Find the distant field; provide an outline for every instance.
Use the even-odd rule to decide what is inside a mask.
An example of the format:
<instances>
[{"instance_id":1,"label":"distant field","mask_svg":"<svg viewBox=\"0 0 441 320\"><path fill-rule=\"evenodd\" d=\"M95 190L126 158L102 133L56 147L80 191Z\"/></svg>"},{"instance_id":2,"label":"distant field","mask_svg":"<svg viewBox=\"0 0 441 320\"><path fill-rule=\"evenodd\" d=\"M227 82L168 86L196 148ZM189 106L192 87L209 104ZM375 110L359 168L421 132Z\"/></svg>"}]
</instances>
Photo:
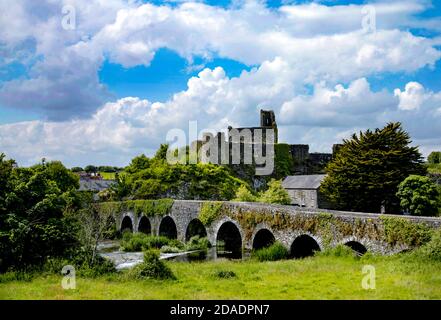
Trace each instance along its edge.
<instances>
[{"instance_id":1,"label":"distant field","mask_svg":"<svg viewBox=\"0 0 441 320\"><path fill-rule=\"evenodd\" d=\"M272 262L245 261L241 262L225 261L201 262L197 263L175 262L168 263L177 277L177 281L167 280L127 280L121 275L116 274L92 278L77 277L77 290L63 290L61 286L62 277L57 275L40 275L29 281L14 281L0 283L0 299L441 299L441 262L422 262L400 256L355 258L320 256L301 260L291 260ZM363 268L366 264L375 267L376 289L362 289ZM214 275L221 270L234 271L236 278L220 279Z\"/></svg>"},{"instance_id":2,"label":"distant field","mask_svg":"<svg viewBox=\"0 0 441 320\"><path fill-rule=\"evenodd\" d=\"M104 178L102 179L110 180L114 180L115 178L116 173L114 172L99 172L99 174Z\"/></svg>"}]
</instances>

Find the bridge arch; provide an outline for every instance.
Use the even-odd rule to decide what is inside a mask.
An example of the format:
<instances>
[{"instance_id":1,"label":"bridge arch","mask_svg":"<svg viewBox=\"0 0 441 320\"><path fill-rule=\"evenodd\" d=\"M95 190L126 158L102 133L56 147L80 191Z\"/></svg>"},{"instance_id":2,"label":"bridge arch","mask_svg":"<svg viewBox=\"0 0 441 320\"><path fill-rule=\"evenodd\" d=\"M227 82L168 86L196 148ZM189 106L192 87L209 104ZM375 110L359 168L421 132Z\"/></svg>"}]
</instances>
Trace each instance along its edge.
<instances>
[{"instance_id":1,"label":"bridge arch","mask_svg":"<svg viewBox=\"0 0 441 320\"><path fill-rule=\"evenodd\" d=\"M120 232L124 232L128 231L133 232L133 224L132 219L129 215L125 215L127 216L124 216L121 222Z\"/></svg>"},{"instance_id":2,"label":"bridge arch","mask_svg":"<svg viewBox=\"0 0 441 320\"><path fill-rule=\"evenodd\" d=\"M225 218L219 222L215 232L216 239L215 243L217 248L221 247L221 242L224 244L223 248L227 251L233 252L233 254L238 256L241 255L242 249L242 244L243 234L239 224L235 220Z\"/></svg>"},{"instance_id":3,"label":"bridge arch","mask_svg":"<svg viewBox=\"0 0 441 320\"><path fill-rule=\"evenodd\" d=\"M271 245L276 241L275 237L273 232L269 228L265 227L260 227L262 228L257 229L254 234L252 240L252 248L255 250L270 246Z\"/></svg>"},{"instance_id":4,"label":"bridge arch","mask_svg":"<svg viewBox=\"0 0 441 320\"><path fill-rule=\"evenodd\" d=\"M152 230L151 225L149 218L145 216L141 216L139 220L138 227L138 232L141 232L150 235Z\"/></svg>"},{"instance_id":5,"label":"bridge arch","mask_svg":"<svg viewBox=\"0 0 441 320\"><path fill-rule=\"evenodd\" d=\"M361 256L362 255L366 253L370 248L368 242L358 238L354 236L351 236L346 238L339 242L339 244L342 244L352 249L356 254Z\"/></svg>"},{"instance_id":6,"label":"bridge arch","mask_svg":"<svg viewBox=\"0 0 441 320\"><path fill-rule=\"evenodd\" d=\"M311 234L307 233L303 233L294 238L290 248L290 256L295 259L308 257L314 255L314 252L321 251L321 241Z\"/></svg>"},{"instance_id":7,"label":"bridge arch","mask_svg":"<svg viewBox=\"0 0 441 320\"><path fill-rule=\"evenodd\" d=\"M344 245L350 248L358 255L362 255L366 253L367 252L367 248L361 243L357 241L349 241L345 243L344 244Z\"/></svg>"},{"instance_id":8,"label":"bridge arch","mask_svg":"<svg viewBox=\"0 0 441 320\"><path fill-rule=\"evenodd\" d=\"M160 223L158 232L159 236L163 236L167 237L171 239L177 239L177 227L175 222L173 218L172 217L167 215L163 217Z\"/></svg>"},{"instance_id":9,"label":"bridge arch","mask_svg":"<svg viewBox=\"0 0 441 320\"><path fill-rule=\"evenodd\" d=\"M207 236L207 232L205 227L202 223L198 218L193 218L188 224L186 229L185 238L186 241L189 241L191 237L198 235L202 238Z\"/></svg>"}]
</instances>

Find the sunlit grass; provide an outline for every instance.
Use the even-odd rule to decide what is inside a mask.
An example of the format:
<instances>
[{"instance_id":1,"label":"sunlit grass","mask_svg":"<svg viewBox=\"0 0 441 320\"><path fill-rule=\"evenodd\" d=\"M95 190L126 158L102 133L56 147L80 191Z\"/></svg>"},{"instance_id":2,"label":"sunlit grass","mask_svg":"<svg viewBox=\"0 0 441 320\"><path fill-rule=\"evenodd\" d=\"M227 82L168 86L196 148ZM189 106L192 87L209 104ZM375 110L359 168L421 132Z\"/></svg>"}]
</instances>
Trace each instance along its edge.
<instances>
[{"instance_id":1,"label":"sunlit grass","mask_svg":"<svg viewBox=\"0 0 441 320\"><path fill-rule=\"evenodd\" d=\"M30 281L16 281L0 283L0 299L7 299L441 299L441 262L421 262L399 256L393 257L369 257L360 259L348 257L319 256L300 260L289 260L274 262L258 262L253 260L241 262L225 261L202 262L198 263L170 262L169 265L178 279L162 281L154 280L128 280L120 275L103 276L98 278L77 278L77 290L63 290L61 286L61 275L38 276ZM366 290L362 288L362 267L368 263L376 268L376 290ZM221 271L233 271L237 277L222 279L215 275Z\"/></svg>"},{"instance_id":2,"label":"sunlit grass","mask_svg":"<svg viewBox=\"0 0 441 320\"><path fill-rule=\"evenodd\" d=\"M115 172L101 172L99 173L103 179L108 180L115 180L116 174Z\"/></svg>"}]
</instances>

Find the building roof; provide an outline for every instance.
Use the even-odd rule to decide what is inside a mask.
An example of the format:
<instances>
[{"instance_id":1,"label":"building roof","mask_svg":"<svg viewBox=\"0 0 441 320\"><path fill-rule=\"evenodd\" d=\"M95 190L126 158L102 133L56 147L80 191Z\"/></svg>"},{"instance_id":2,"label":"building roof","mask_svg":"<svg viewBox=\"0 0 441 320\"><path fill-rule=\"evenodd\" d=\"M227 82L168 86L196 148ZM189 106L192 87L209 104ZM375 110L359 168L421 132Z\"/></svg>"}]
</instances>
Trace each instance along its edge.
<instances>
[{"instance_id":1,"label":"building roof","mask_svg":"<svg viewBox=\"0 0 441 320\"><path fill-rule=\"evenodd\" d=\"M288 176L283 180L282 185L285 189L317 189L319 188L321 183L325 177L327 175L323 174L319 174L321 175L302 175Z\"/></svg>"},{"instance_id":2,"label":"building roof","mask_svg":"<svg viewBox=\"0 0 441 320\"><path fill-rule=\"evenodd\" d=\"M79 191L101 191L106 189L110 187L110 185L116 182L113 180L93 179L80 179L80 186Z\"/></svg>"}]
</instances>

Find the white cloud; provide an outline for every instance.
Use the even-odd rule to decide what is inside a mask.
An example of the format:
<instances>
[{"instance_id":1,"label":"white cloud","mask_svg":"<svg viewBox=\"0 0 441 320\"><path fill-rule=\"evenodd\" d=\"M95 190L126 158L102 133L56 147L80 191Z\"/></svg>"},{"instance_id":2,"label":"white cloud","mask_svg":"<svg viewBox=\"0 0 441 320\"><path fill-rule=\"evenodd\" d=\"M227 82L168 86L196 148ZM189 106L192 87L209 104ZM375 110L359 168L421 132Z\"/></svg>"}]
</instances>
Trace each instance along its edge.
<instances>
[{"instance_id":1,"label":"white cloud","mask_svg":"<svg viewBox=\"0 0 441 320\"><path fill-rule=\"evenodd\" d=\"M386 91L374 92L365 78L360 78L345 86L341 84L331 87L323 83L317 84L311 94L296 95L287 84L291 73L284 73L286 65L282 59L278 58L236 78L228 78L222 68L205 69L189 80L187 89L174 95L168 102L152 102L134 97L129 97L105 104L89 119L56 122L34 121L0 126L0 149L24 165L29 165L44 156L50 159L60 159L68 165L85 165L91 162L124 165L134 156L143 152L152 154L160 143L164 143L167 131L173 128L187 129L189 120L197 120L199 128L225 129L228 124L235 126L258 125L259 109L269 106L275 110L280 130L280 140L289 143L309 143L312 151L330 152L331 145L361 129L380 127L391 121L402 121L406 130L409 130L416 143L422 145L426 151L434 146L435 137L441 137L441 129L438 124L441 119L441 93L431 93L419 109L403 110L399 108L399 98Z\"/></svg>"},{"instance_id":2,"label":"white cloud","mask_svg":"<svg viewBox=\"0 0 441 320\"><path fill-rule=\"evenodd\" d=\"M157 50L161 48L169 48L187 59L191 65L195 56L208 59L214 56L226 57L250 65L261 65L278 57L283 60L294 84L286 85L301 92L304 84L315 84L323 80L332 83L347 82L376 73L404 71L411 72L426 66L432 66L441 56L441 52L434 47L434 40L415 36L398 28L412 24L414 14L419 13L427 7L416 1L381 3L375 3L378 24L376 33L367 33L361 30L362 5L328 6L315 4L289 5L276 9L269 9L259 1L246 1L243 5L224 8L189 2L173 7L121 0L104 1L98 0L93 1L81 0L73 2L77 15L77 28L73 30L64 30L61 25L63 4L71 3L67 1L44 1L37 6L33 1L15 2L2 11L8 12L9 18L0 21L0 41L6 62L16 59L29 64L29 76L0 84L0 103L10 107L41 110L51 121L88 116L109 99L109 94L99 82L97 72L106 57L126 67L150 64ZM24 45L19 56L14 55L15 49Z\"/></svg>"},{"instance_id":3,"label":"white cloud","mask_svg":"<svg viewBox=\"0 0 441 320\"><path fill-rule=\"evenodd\" d=\"M280 117L282 123L307 126L351 128L374 122L378 114L394 106L395 101L391 95L385 91L381 92L371 92L369 84L365 78L361 78L351 82L347 88L339 84L334 89L330 89L322 83L315 86L313 95L300 95L291 100L284 103L281 108Z\"/></svg>"},{"instance_id":4,"label":"white cloud","mask_svg":"<svg viewBox=\"0 0 441 320\"><path fill-rule=\"evenodd\" d=\"M0 126L0 149L27 166L44 157L63 160L69 165L84 165L90 162L124 165L134 156L142 152L152 153L165 138L167 131L172 128L187 128L189 120L197 120L200 126L221 129L229 125L257 125L259 108L275 109L280 128L281 140L291 143L309 143L314 151L330 151L331 145L357 130L382 126L389 121L402 121L418 143L428 150L440 139L441 94L428 91L422 85L411 82L402 90L373 92L366 78L370 75L386 72L412 72L433 64L441 58L441 52L434 47L440 40L415 36L399 28L421 23L412 16L427 7L417 1L377 3L377 33L366 33L361 30L361 6L290 5L277 9L269 9L254 0L226 9L198 3L186 3L173 7L142 4L132 1L75 1L78 17L76 30L66 31L61 28L61 7L66 2L47 1L37 6L32 1L14 2L7 11L0 3L0 9L16 19L8 27L0 19L0 42L5 64L16 59L28 65L30 71L27 78L16 79L0 84L0 103L14 107L43 110L49 121L34 121ZM155 102L129 97L112 102L106 89L99 81L97 72L106 58L127 67L150 64L159 48L169 48L187 59L191 65L195 56L209 59L214 56L226 57L255 67L237 77L228 78L222 68L205 69L188 81L188 88L164 102ZM436 20L425 27L437 29ZM306 93L310 85L314 88L313 93Z\"/></svg>"},{"instance_id":5,"label":"white cloud","mask_svg":"<svg viewBox=\"0 0 441 320\"><path fill-rule=\"evenodd\" d=\"M395 89L394 94L400 99L399 105L400 110L412 110L419 109L426 99L427 98L425 92L424 87L420 83L416 82L410 82L406 84L404 92L399 89Z\"/></svg>"}]
</instances>

